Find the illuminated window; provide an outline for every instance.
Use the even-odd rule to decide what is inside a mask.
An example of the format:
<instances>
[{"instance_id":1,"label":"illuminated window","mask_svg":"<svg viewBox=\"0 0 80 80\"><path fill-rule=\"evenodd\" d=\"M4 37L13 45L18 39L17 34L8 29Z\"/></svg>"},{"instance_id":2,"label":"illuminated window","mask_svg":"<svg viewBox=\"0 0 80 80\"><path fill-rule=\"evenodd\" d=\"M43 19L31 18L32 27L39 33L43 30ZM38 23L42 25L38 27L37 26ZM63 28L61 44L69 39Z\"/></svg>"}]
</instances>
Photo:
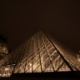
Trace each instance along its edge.
<instances>
[{"instance_id":1,"label":"illuminated window","mask_svg":"<svg viewBox=\"0 0 80 80\"><path fill-rule=\"evenodd\" d=\"M13 66L9 65L5 65L7 66L1 66L0 69L0 77L10 77L12 73L14 66L12 65Z\"/></svg>"}]
</instances>

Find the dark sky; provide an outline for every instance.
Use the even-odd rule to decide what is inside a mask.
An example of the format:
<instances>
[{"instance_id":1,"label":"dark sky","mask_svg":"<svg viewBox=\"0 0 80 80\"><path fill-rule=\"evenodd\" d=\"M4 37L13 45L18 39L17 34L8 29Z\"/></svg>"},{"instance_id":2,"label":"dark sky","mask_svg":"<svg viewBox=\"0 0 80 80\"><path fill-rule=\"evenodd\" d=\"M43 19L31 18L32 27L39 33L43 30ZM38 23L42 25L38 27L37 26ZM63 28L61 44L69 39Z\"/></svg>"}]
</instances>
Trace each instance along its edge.
<instances>
[{"instance_id":1,"label":"dark sky","mask_svg":"<svg viewBox=\"0 0 80 80\"><path fill-rule=\"evenodd\" d=\"M0 25L0 33L8 37L8 42L9 48L11 48L13 50L17 47L23 42L27 39L28 39L28 37L32 35L38 31L42 29L43 30L54 36L56 36L56 38L62 42L67 46L75 51L78 51L80 48L80 0L41 0L25 0L20 1L22 0L2 0L2 1L0 0L0 20L1 18Z\"/></svg>"}]
</instances>

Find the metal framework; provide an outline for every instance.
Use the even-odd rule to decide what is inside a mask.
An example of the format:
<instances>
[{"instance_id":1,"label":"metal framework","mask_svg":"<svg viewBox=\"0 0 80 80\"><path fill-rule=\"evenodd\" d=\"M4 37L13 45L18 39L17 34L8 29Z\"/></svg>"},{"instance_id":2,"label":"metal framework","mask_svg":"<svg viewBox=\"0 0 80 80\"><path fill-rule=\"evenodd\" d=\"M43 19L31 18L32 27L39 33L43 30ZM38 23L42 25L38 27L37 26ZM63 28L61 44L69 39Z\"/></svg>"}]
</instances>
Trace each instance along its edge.
<instances>
[{"instance_id":1,"label":"metal framework","mask_svg":"<svg viewBox=\"0 0 80 80\"><path fill-rule=\"evenodd\" d=\"M61 47L57 41L56 43L56 39L55 41L50 35L47 35L42 32L38 32L38 33L34 35L30 38L14 51L3 59L3 60L0 61L0 76L9 76L13 73L11 72L16 73L26 73L45 72L43 73L48 72L53 72L57 71L55 72L62 71L75 71L80 70L80 64L77 60L76 58L72 53L72 52L67 50L67 52L62 46ZM70 59L71 57L71 61ZM73 62L74 60L74 64ZM3 68L4 66L4 70ZM8 66L10 67L7 67Z\"/></svg>"}]
</instances>

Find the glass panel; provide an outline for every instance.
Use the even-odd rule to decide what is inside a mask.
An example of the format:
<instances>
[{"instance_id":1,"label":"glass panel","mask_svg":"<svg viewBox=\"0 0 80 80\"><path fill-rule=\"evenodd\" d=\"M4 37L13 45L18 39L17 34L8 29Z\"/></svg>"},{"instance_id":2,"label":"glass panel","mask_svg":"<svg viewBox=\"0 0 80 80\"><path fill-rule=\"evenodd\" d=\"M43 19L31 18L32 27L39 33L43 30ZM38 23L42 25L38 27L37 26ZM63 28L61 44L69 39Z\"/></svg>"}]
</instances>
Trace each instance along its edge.
<instances>
[{"instance_id":1,"label":"glass panel","mask_svg":"<svg viewBox=\"0 0 80 80\"><path fill-rule=\"evenodd\" d=\"M55 60L59 55L56 49L50 56L51 61Z\"/></svg>"},{"instance_id":2,"label":"glass panel","mask_svg":"<svg viewBox=\"0 0 80 80\"><path fill-rule=\"evenodd\" d=\"M38 53L39 52L38 49L39 51L38 47L36 48L34 48L33 53L34 55L34 53Z\"/></svg>"},{"instance_id":3,"label":"glass panel","mask_svg":"<svg viewBox=\"0 0 80 80\"><path fill-rule=\"evenodd\" d=\"M29 68L26 64L25 69L25 74L28 70Z\"/></svg>"},{"instance_id":4,"label":"glass panel","mask_svg":"<svg viewBox=\"0 0 80 80\"><path fill-rule=\"evenodd\" d=\"M38 43L40 47L44 46L43 42L40 42Z\"/></svg>"},{"instance_id":5,"label":"glass panel","mask_svg":"<svg viewBox=\"0 0 80 80\"><path fill-rule=\"evenodd\" d=\"M44 46L43 46L39 48L40 52L46 49L45 48Z\"/></svg>"},{"instance_id":6,"label":"glass panel","mask_svg":"<svg viewBox=\"0 0 80 80\"><path fill-rule=\"evenodd\" d=\"M53 72L53 70L52 65L49 65L45 70L45 72Z\"/></svg>"},{"instance_id":7,"label":"glass panel","mask_svg":"<svg viewBox=\"0 0 80 80\"><path fill-rule=\"evenodd\" d=\"M27 65L29 68L32 66L32 62L30 63L29 61Z\"/></svg>"},{"instance_id":8,"label":"glass panel","mask_svg":"<svg viewBox=\"0 0 80 80\"><path fill-rule=\"evenodd\" d=\"M38 54L34 54L33 57L33 62L34 64L36 60L37 61L39 58L39 52Z\"/></svg>"},{"instance_id":9,"label":"glass panel","mask_svg":"<svg viewBox=\"0 0 80 80\"><path fill-rule=\"evenodd\" d=\"M31 55L30 57L27 61L27 64L30 66L32 66L32 62L33 58Z\"/></svg>"},{"instance_id":10,"label":"glass panel","mask_svg":"<svg viewBox=\"0 0 80 80\"><path fill-rule=\"evenodd\" d=\"M54 69L56 70L60 67L63 62L63 59L59 56L57 57L56 58L54 61L52 61Z\"/></svg>"},{"instance_id":11,"label":"glass panel","mask_svg":"<svg viewBox=\"0 0 80 80\"><path fill-rule=\"evenodd\" d=\"M68 66L64 63L58 71L71 71Z\"/></svg>"},{"instance_id":12,"label":"glass panel","mask_svg":"<svg viewBox=\"0 0 80 80\"><path fill-rule=\"evenodd\" d=\"M22 62L23 63L25 63L28 59L28 57L25 57Z\"/></svg>"},{"instance_id":13,"label":"glass panel","mask_svg":"<svg viewBox=\"0 0 80 80\"><path fill-rule=\"evenodd\" d=\"M28 53L27 57L28 56L27 58L29 59L33 54L33 52L29 53Z\"/></svg>"},{"instance_id":14,"label":"glass panel","mask_svg":"<svg viewBox=\"0 0 80 80\"><path fill-rule=\"evenodd\" d=\"M46 37L45 35L44 37L44 41L47 41L45 42L49 41Z\"/></svg>"},{"instance_id":15,"label":"glass panel","mask_svg":"<svg viewBox=\"0 0 80 80\"><path fill-rule=\"evenodd\" d=\"M35 47L33 51L33 55L35 53L37 53L39 52L38 48Z\"/></svg>"},{"instance_id":16,"label":"glass panel","mask_svg":"<svg viewBox=\"0 0 80 80\"><path fill-rule=\"evenodd\" d=\"M44 69L45 69L51 64L50 61L49 57L44 63L43 61Z\"/></svg>"},{"instance_id":17,"label":"glass panel","mask_svg":"<svg viewBox=\"0 0 80 80\"><path fill-rule=\"evenodd\" d=\"M32 67L28 67L30 68L26 71L30 73L32 72Z\"/></svg>"},{"instance_id":18,"label":"glass panel","mask_svg":"<svg viewBox=\"0 0 80 80\"><path fill-rule=\"evenodd\" d=\"M71 65L72 64L69 64L74 71L77 71L77 68L76 67Z\"/></svg>"},{"instance_id":19,"label":"glass panel","mask_svg":"<svg viewBox=\"0 0 80 80\"><path fill-rule=\"evenodd\" d=\"M14 69L14 73L18 73L20 71L18 71L21 64L20 63L18 64L17 65Z\"/></svg>"},{"instance_id":20,"label":"glass panel","mask_svg":"<svg viewBox=\"0 0 80 80\"><path fill-rule=\"evenodd\" d=\"M25 67L25 63L22 63L20 67L19 68L19 73L24 73Z\"/></svg>"},{"instance_id":21,"label":"glass panel","mask_svg":"<svg viewBox=\"0 0 80 80\"><path fill-rule=\"evenodd\" d=\"M32 63L27 62L25 68L25 72L29 72L30 67L32 67Z\"/></svg>"},{"instance_id":22,"label":"glass panel","mask_svg":"<svg viewBox=\"0 0 80 80\"><path fill-rule=\"evenodd\" d=\"M51 55L55 50L56 49L52 47L52 48L49 49L49 54Z\"/></svg>"},{"instance_id":23,"label":"glass panel","mask_svg":"<svg viewBox=\"0 0 80 80\"><path fill-rule=\"evenodd\" d=\"M34 72L42 72L41 69L41 64L39 67L34 70Z\"/></svg>"},{"instance_id":24,"label":"glass panel","mask_svg":"<svg viewBox=\"0 0 80 80\"><path fill-rule=\"evenodd\" d=\"M18 72L20 73L24 73L24 69L21 67L19 67Z\"/></svg>"},{"instance_id":25,"label":"glass panel","mask_svg":"<svg viewBox=\"0 0 80 80\"><path fill-rule=\"evenodd\" d=\"M40 64L40 60L39 60L33 64L33 73L34 71Z\"/></svg>"},{"instance_id":26,"label":"glass panel","mask_svg":"<svg viewBox=\"0 0 80 80\"><path fill-rule=\"evenodd\" d=\"M44 49L44 50L40 52L41 57L42 56L46 53L48 52Z\"/></svg>"},{"instance_id":27,"label":"glass panel","mask_svg":"<svg viewBox=\"0 0 80 80\"><path fill-rule=\"evenodd\" d=\"M74 67L71 68L75 71L76 71L78 70Z\"/></svg>"},{"instance_id":28,"label":"glass panel","mask_svg":"<svg viewBox=\"0 0 80 80\"><path fill-rule=\"evenodd\" d=\"M48 50L53 47L50 43L48 46L46 46Z\"/></svg>"},{"instance_id":29,"label":"glass panel","mask_svg":"<svg viewBox=\"0 0 80 80\"><path fill-rule=\"evenodd\" d=\"M43 56L43 61L44 61L49 57L47 53L46 52Z\"/></svg>"},{"instance_id":30,"label":"glass panel","mask_svg":"<svg viewBox=\"0 0 80 80\"><path fill-rule=\"evenodd\" d=\"M47 47L49 44L51 43L48 41L44 41Z\"/></svg>"}]
</instances>

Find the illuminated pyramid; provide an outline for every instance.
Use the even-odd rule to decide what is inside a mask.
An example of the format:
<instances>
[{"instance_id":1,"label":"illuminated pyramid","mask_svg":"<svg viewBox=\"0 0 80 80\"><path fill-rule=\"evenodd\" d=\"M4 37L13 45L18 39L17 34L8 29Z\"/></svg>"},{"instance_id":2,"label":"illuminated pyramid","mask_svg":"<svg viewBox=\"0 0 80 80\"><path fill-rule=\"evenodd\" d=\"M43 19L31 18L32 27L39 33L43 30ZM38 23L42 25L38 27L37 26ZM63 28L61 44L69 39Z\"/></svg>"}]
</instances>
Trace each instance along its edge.
<instances>
[{"instance_id":1,"label":"illuminated pyramid","mask_svg":"<svg viewBox=\"0 0 80 80\"><path fill-rule=\"evenodd\" d=\"M7 71L5 71L6 67L8 68L7 70L10 70L10 73L28 73L42 72L46 73L45 72L66 71L79 71L80 69L80 62L78 62L76 55L74 52L65 48L58 42L52 37L51 36L40 31L40 32L37 33L30 38L26 41L14 51L7 56L2 60L0 61L1 71L4 66L5 68L4 67L4 72L6 72L6 74L4 75L8 76ZM1 73L0 73L1 75L3 74ZM9 68L8 67L6 66L9 66ZM12 72L11 71L12 69Z\"/></svg>"}]
</instances>

